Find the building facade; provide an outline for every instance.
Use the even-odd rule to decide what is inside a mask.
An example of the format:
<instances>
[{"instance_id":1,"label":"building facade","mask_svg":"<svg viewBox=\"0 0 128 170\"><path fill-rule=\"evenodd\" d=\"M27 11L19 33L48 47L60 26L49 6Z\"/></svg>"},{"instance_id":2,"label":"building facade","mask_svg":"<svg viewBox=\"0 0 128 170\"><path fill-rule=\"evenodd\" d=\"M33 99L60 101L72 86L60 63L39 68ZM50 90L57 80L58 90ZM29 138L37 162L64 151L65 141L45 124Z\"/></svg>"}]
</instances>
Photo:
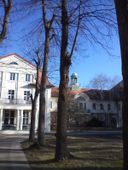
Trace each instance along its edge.
<instances>
[{"instance_id":1,"label":"building facade","mask_svg":"<svg viewBox=\"0 0 128 170\"><path fill-rule=\"evenodd\" d=\"M102 122L102 126L109 127L122 127L122 87L120 83L116 86L109 90L100 90L94 89L80 88L78 82L78 75L74 72L71 76L71 83L69 88L69 92L68 103L69 105L67 109L69 120L70 127L71 126L81 126L85 127L87 126L89 121L94 118L97 119ZM58 95L59 93L58 88L53 87L55 88L52 88L51 101L51 111L52 123L54 129L56 125L56 117L57 107Z\"/></svg>"},{"instance_id":2,"label":"building facade","mask_svg":"<svg viewBox=\"0 0 128 170\"><path fill-rule=\"evenodd\" d=\"M30 85L35 83L36 67L31 63L20 56L16 54L11 54L11 55L0 57L0 130L8 129L19 130L28 130L30 125L31 115L31 101L30 94L34 95L34 85L33 87ZM45 126L45 131L49 132L50 130L50 107L51 92L51 88L47 88L46 93L46 108L45 117L46 121ZM36 128L37 130L38 122L38 114L39 110L38 109L39 104L39 100L37 104L36 121Z\"/></svg>"}]
</instances>

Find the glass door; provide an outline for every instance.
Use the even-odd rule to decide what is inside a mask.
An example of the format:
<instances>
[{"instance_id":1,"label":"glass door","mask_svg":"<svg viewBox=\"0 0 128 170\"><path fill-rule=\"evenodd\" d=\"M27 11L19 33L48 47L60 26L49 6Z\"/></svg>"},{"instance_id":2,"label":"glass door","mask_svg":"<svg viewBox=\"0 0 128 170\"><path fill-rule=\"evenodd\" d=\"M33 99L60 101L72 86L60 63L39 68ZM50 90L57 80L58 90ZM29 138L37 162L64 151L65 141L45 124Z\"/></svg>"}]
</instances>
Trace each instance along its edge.
<instances>
[{"instance_id":1,"label":"glass door","mask_svg":"<svg viewBox=\"0 0 128 170\"><path fill-rule=\"evenodd\" d=\"M4 117L4 125L7 126L14 126L14 122L15 112L14 110L5 110Z\"/></svg>"}]
</instances>

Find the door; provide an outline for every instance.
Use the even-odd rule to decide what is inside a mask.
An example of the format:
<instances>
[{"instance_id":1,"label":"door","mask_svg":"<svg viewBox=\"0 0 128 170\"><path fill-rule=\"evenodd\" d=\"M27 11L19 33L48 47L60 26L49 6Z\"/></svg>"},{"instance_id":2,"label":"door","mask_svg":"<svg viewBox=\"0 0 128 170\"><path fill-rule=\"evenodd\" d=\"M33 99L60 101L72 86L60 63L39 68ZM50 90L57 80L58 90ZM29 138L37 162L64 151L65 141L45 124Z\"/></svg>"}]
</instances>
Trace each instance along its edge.
<instances>
[{"instance_id":1,"label":"door","mask_svg":"<svg viewBox=\"0 0 128 170\"><path fill-rule=\"evenodd\" d=\"M15 112L14 110L5 110L4 115L4 125L8 127L13 127L14 126L14 122Z\"/></svg>"}]
</instances>

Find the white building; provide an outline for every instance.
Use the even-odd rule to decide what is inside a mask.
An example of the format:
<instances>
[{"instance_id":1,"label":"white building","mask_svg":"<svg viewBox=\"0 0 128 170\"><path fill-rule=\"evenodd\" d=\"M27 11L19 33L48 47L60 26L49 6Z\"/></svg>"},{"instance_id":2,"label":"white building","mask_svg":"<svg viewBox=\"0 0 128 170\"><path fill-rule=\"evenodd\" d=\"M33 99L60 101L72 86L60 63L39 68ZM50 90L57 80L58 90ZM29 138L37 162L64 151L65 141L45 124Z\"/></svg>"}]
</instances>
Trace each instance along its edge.
<instances>
[{"instance_id":1,"label":"white building","mask_svg":"<svg viewBox=\"0 0 128 170\"><path fill-rule=\"evenodd\" d=\"M34 88L31 88L30 84L35 83L35 80L36 68L33 64L16 54L11 54L11 55L0 57L0 130L9 129L20 130L29 129L30 122L31 116L31 102L30 95L34 93ZM46 110L45 117L46 121L45 125L45 129L47 132L50 131L50 104L51 92L51 88L47 88L46 95ZM36 128L37 130L38 122L38 108L39 103L37 104L36 123Z\"/></svg>"},{"instance_id":2,"label":"white building","mask_svg":"<svg viewBox=\"0 0 128 170\"><path fill-rule=\"evenodd\" d=\"M112 127L122 127L122 95L121 97L122 91L122 85L121 87L118 85L113 88L114 89L108 90L101 90L93 89L79 88L78 81L78 75L74 72L71 76L71 83L69 91L69 98L67 99L71 98L72 99L68 102L69 104L69 110L70 110L68 114L71 114L70 119L71 124L77 125L80 126L86 126L88 121L89 121L93 118L95 118L103 122L103 126ZM59 94L58 88L53 87L55 88L52 88L51 109L52 120L53 128L55 127L56 115L57 110L58 92Z\"/></svg>"}]
</instances>

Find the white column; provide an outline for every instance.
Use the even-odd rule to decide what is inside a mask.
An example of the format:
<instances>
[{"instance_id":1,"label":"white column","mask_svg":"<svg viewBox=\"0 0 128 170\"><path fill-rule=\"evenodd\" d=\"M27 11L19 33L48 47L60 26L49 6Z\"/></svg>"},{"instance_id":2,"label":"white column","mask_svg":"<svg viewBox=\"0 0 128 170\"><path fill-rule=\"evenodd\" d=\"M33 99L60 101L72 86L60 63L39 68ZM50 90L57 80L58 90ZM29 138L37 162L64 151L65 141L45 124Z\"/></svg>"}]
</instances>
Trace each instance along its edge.
<instances>
[{"instance_id":1,"label":"white column","mask_svg":"<svg viewBox=\"0 0 128 170\"><path fill-rule=\"evenodd\" d=\"M2 130L2 125L3 113L3 109L1 109L0 112L0 130Z\"/></svg>"},{"instance_id":2,"label":"white column","mask_svg":"<svg viewBox=\"0 0 128 170\"><path fill-rule=\"evenodd\" d=\"M20 111L18 109L17 111L16 115L17 113L16 118L16 130L19 130L19 126L20 118Z\"/></svg>"},{"instance_id":3,"label":"white column","mask_svg":"<svg viewBox=\"0 0 128 170\"><path fill-rule=\"evenodd\" d=\"M23 128L23 110L21 110L20 113L20 130L24 129Z\"/></svg>"}]
</instances>

